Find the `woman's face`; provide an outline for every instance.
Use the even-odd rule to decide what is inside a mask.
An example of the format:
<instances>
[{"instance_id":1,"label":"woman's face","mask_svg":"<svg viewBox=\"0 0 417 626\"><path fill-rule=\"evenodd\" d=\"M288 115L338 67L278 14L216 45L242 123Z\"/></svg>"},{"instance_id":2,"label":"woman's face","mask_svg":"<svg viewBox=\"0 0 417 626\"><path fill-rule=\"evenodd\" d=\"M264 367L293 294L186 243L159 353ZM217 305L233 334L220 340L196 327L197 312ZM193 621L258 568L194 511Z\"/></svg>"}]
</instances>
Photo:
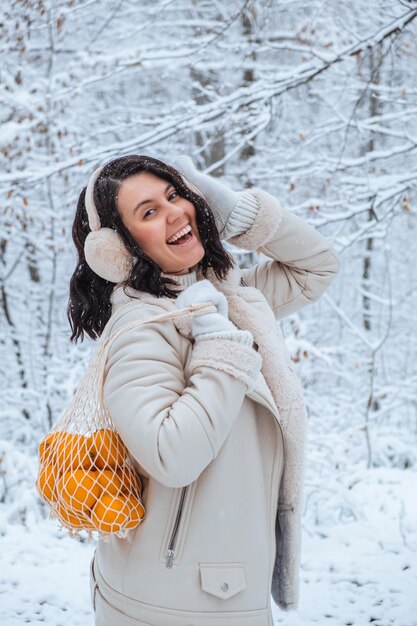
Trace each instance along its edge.
<instances>
[{"instance_id":1,"label":"woman's face","mask_svg":"<svg viewBox=\"0 0 417 626\"><path fill-rule=\"evenodd\" d=\"M173 184L149 172L142 172L124 180L119 188L117 201L118 209L124 224L145 253L157 264L164 273L182 274L186 273L204 257L205 252L197 228L195 207L192 203L179 195Z\"/></svg>"}]
</instances>

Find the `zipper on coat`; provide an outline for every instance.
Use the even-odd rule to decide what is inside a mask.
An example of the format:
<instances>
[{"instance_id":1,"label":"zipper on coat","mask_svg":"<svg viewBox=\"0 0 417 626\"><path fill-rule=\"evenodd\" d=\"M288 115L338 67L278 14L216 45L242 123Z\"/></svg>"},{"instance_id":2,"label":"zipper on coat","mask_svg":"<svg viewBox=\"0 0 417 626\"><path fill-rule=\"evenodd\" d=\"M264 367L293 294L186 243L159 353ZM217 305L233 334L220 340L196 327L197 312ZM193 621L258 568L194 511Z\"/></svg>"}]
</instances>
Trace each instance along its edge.
<instances>
[{"instance_id":1,"label":"zipper on coat","mask_svg":"<svg viewBox=\"0 0 417 626\"><path fill-rule=\"evenodd\" d=\"M175 556L175 548L178 535L179 528L184 506L185 499L188 487L186 485L182 490L180 497L179 503L175 518L174 524L169 541L166 556L166 568L172 568L174 556Z\"/></svg>"}]
</instances>

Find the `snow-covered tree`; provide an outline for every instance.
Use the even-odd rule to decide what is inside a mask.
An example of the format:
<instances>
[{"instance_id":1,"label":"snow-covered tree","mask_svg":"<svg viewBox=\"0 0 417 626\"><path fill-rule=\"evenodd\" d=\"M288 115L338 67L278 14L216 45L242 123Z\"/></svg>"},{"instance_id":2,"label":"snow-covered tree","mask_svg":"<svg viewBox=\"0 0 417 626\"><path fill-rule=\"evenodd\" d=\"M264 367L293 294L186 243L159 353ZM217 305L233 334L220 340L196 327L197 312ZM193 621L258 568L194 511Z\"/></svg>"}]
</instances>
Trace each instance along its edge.
<instances>
[{"instance_id":1,"label":"snow-covered tree","mask_svg":"<svg viewBox=\"0 0 417 626\"><path fill-rule=\"evenodd\" d=\"M0 6L1 55L0 86L0 203L0 278L1 362L0 435L30 453L67 403L83 369L90 346L70 347L66 310L69 279L75 264L70 232L77 198L95 165L129 152L167 158L190 153L200 167L223 178L236 188L255 185L266 189L332 239L342 258L342 272L337 282L320 302L283 322L283 327L305 388L310 412L313 467L318 477L348 463L410 465L415 462L417 341L413 326L417 304L415 265L416 216L417 8L414 2L358 0L348 3L242 0L225 3L188 0L124 0L16 0ZM256 262L256 255L241 255L241 263Z\"/></svg>"}]
</instances>

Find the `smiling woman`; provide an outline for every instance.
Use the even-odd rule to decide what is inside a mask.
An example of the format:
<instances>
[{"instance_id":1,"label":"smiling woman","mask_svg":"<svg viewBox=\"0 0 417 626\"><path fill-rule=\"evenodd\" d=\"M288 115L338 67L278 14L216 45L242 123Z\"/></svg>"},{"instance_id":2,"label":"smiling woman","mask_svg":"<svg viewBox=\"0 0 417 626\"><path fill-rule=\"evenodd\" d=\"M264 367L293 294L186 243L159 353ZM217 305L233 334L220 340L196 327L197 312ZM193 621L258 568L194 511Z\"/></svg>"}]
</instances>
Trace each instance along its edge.
<instances>
[{"instance_id":1,"label":"smiling woman","mask_svg":"<svg viewBox=\"0 0 417 626\"><path fill-rule=\"evenodd\" d=\"M73 226L73 237L78 255L77 266L71 279L68 315L72 331L72 340L81 339L85 333L94 339L100 336L111 315L111 298L115 283L161 297L175 297L178 286L175 275L185 274L197 266L205 277L210 267L219 279L223 279L232 266L232 259L222 245L213 212L202 194L174 167L148 156L128 155L111 161L94 172L86 189L81 191ZM171 241L185 228L192 228L183 240Z\"/></svg>"},{"instance_id":2,"label":"smiling woman","mask_svg":"<svg viewBox=\"0 0 417 626\"><path fill-rule=\"evenodd\" d=\"M326 239L264 191L254 188L236 193L217 180L198 172L188 157L177 158L175 168L152 158L132 155L112 161L94 172L79 200L73 231L79 259L71 281L69 311L74 340L86 334L112 338L105 365L103 399L114 428L125 445L143 486L142 499L147 518L124 537L100 537L91 566L91 587L96 626L225 626L273 626L271 592L277 604L286 610L297 606L302 499L303 451L305 415L302 393L276 320L316 300L335 277L339 265L337 256ZM271 259L242 271L223 246L219 235L244 250L260 250Z\"/></svg>"}]
</instances>

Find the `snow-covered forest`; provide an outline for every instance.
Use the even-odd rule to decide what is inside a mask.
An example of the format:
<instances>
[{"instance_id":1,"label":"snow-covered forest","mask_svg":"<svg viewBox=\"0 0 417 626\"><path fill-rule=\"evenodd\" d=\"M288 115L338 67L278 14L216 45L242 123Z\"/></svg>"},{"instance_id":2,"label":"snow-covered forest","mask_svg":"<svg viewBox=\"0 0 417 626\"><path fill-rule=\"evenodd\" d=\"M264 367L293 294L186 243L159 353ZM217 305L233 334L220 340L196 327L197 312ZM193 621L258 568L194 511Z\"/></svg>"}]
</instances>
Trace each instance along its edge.
<instances>
[{"instance_id":1,"label":"snow-covered forest","mask_svg":"<svg viewBox=\"0 0 417 626\"><path fill-rule=\"evenodd\" d=\"M68 402L84 370L93 342L72 346L66 314L69 280L76 263L70 230L78 196L94 168L113 157L131 153L146 154L169 160L180 154L190 154L201 169L227 181L235 190L256 185L279 197L282 203L329 237L341 255L342 269L337 280L317 303L282 321L282 327L305 392L309 415L309 443L305 509L301 608L294 614L275 613L276 624L417 626L417 334L415 328L417 317L417 2L405 0L354 0L347 2L276 0L5 0L0 7L0 205L0 375L0 622L6 626L22 623L85 626L93 623L88 587L88 563L95 545L73 540L50 519L34 488L38 445ZM255 264L257 255L241 253L241 264Z\"/></svg>"}]
</instances>

